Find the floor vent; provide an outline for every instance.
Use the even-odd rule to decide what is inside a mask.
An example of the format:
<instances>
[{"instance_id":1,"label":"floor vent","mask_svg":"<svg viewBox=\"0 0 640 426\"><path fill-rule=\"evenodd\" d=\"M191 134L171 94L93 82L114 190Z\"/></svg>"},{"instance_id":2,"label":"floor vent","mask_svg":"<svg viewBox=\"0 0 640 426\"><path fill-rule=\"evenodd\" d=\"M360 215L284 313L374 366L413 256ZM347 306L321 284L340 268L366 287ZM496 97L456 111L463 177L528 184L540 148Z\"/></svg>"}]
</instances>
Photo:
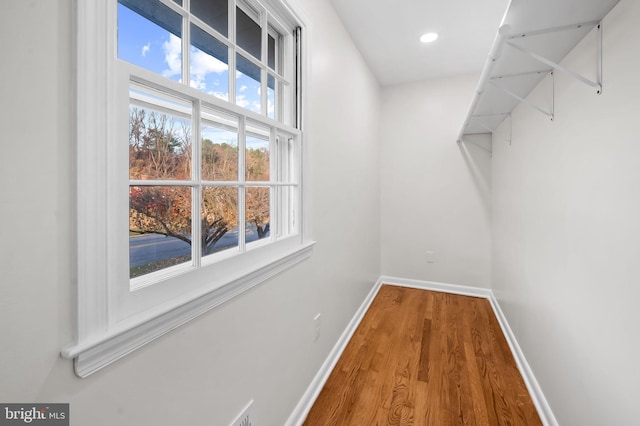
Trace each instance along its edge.
<instances>
[{"instance_id":1,"label":"floor vent","mask_svg":"<svg viewBox=\"0 0 640 426\"><path fill-rule=\"evenodd\" d=\"M253 400L251 400L236 419L230 426L258 426L254 423L253 406Z\"/></svg>"}]
</instances>

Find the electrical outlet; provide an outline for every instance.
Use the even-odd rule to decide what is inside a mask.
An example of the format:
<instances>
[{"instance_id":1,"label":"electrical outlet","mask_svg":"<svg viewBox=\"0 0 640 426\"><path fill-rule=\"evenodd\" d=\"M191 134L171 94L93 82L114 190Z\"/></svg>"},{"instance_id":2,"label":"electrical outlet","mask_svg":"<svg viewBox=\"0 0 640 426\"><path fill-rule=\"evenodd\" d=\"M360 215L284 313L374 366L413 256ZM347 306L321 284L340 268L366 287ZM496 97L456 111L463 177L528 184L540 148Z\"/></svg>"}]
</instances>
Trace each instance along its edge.
<instances>
[{"instance_id":1,"label":"electrical outlet","mask_svg":"<svg viewBox=\"0 0 640 426\"><path fill-rule=\"evenodd\" d=\"M233 422L230 426L257 426L254 422L253 405L253 400L251 400L239 415Z\"/></svg>"},{"instance_id":2,"label":"electrical outlet","mask_svg":"<svg viewBox=\"0 0 640 426\"><path fill-rule=\"evenodd\" d=\"M321 321L321 313L318 313L314 318L313 323L314 321L314 342L315 342L319 339L320 335Z\"/></svg>"}]
</instances>

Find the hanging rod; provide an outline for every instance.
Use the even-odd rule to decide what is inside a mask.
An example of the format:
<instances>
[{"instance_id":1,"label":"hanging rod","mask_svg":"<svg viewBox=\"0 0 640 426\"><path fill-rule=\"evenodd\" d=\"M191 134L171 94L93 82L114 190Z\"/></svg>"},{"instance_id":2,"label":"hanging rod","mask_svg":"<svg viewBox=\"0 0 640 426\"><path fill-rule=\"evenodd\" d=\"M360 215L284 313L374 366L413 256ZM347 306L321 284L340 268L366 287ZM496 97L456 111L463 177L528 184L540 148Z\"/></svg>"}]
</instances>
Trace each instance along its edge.
<instances>
[{"instance_id":1,"label":"hanging rod","mask_svg":"<svg viewBox=\"0 0 640 426\"><path fill-rule=\"evenodd\" d=\"M509 25L502 25L499 29L488 57L479 82L476 88L474 96L469 111L471 112L467 116L457 139L457 142L462 142L462 138L471 118L472 114L475 109L482 94L485 90L485 86L490 77L493 68L503 49L509 29Z\"/></svg>"}]
</instances>

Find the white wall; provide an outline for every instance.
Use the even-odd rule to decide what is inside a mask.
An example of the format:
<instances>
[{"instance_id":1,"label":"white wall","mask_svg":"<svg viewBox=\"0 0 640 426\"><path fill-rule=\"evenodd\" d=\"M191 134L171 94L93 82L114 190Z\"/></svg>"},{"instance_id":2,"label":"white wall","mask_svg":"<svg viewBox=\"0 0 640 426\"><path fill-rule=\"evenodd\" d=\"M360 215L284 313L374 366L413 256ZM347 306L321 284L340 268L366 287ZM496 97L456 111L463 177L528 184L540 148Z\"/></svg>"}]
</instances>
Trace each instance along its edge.
<instances>
[{"instance_id":1,"label":"white wall","mask_svg":"<svg viewBox=\"0 0 640 426\"><path fill-rule=\"evenodd\" d=\"M478 79L477 75L438 79L419 83L387 87L383 88L381 165L382 179L382 272L386 275L472 286L490 287L491 276L490 195L490 141L482 138L457 145L456 140L472 98ZM427 251L433 251L433 263L428 263Z\"/></svg>"},{"instance_id":2,"label":"white wall","mask_svg":"<svg viewBox=\"0 0 640 426\"><path fill-rule=\"evenodd\" d=\"M0 29L5 59L0 72L0 114L4 140L0 166L2 208L0 212L0 402L70 402L72 425L171 425L228 425L250 399L254 397L257 420L263 425L283 425L338 337L380 274L379 161L377 126L379 115L379 88L327 1L295 0L312 25L308 34L312 56L310 63L308 128L311 147L312 229L317 242L313 258L82 380L74 376L71 362L60 358L59 349L72 341L72 317L74 285L74 177L72 23L72 0L38 0L3 4ZM312 318L322 311L322 336L313 344Z\"/></svg>"},{"instance_id":3,"label":"white wall","mask_svg":"<svg viewBox=\"0 0 640 426\"><path fill-rule=\"evenodd\" d=\"M622 0L604 21L604 93L599 96L589 87L561 73L556 73L556 115L554 123L523 104L513 113L512 145L507 142L509 127L506 122L494 136L492 174L493 208L493 289L560 425L636 425L640 416L640 371L638 367L640 311L640 268L640 141L637 134L640 111L639 46L640 40L640 3L633 0ZM565 65L588 76L595 77L596 40L591 34L566 60ZM531 95L542 102L549 102L548 85Z\"/></svg>"}]
</instances>

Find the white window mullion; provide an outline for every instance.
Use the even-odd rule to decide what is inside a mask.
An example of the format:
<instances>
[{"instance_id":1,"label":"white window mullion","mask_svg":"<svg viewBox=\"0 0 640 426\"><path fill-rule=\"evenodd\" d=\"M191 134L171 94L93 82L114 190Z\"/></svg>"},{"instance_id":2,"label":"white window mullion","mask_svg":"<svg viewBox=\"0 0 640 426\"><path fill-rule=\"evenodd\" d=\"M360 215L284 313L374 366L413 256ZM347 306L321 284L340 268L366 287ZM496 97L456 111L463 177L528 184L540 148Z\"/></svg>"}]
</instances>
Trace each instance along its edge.
<instances>
[{"instance_id":1,"label":"white window mullion","mask_svg":"<svg viewBox=\"0 0 640 426\"><path fill-rule=\"evenodd\" d=\"M295 186L290 185L280 189L282 192L282 216L283 226L285 230L284 235L290 235L293 231L293 215L292 210L296 208L293 199L294 193L296 190ZM282 178L284 182L291 183L294 181L291 168L293 154L292 149L293 145L291 137L283 137L281 141L281 146L282 154L280 158L282 159Z\"/></svg>"},{"instance_id":2,"label":"white window mullion","mask_svg":"<svg viewBox=\"0 0 640 426\"><path fill-rule=\"evenodd\" d=\"M278 187L277 189L279 197L277 206L279 210L278 213L278 218L280 227L278 229L278 237L281 237L286 234L289 234L290 227L288 222L290 216L289 211L291 207L286 201L287 199L287 195L290 191L289 187ZM278 167L278 183L289 182L288 169L288 157L289 153L288 146L288 137L279 136L277 143L279 149L277 158L279 162Z\"/></svg>"},{"instance_id":3,"label":"white window mullion","mask_svg":"<svg viewBox=\"0 0 640 426\"><path fill-rule=\"evenodd\" d=\"M236 181L202 181L200 186L206 187L204 186L210 187L208 186L225 187L236 187L240 185L240 182Z\"/></svg>"},{"instance_id":4,"label":"white window mullion","mask_svg":"<svg viewBox=\"0 0 640 426\"><path fill-rule=\"evenodd\" d=\"M182 83L187 86L191 85L190 84L190 16L189 14L183 15L182 22L183 27L182 32Z\"/></svg>"},{"instance_id":5,"label":"white window mullion","mask_svg":"<svg viewBox=\"0 0 640 426\"><path fill-rule=\"evenodd\" d=\"M238 146L238 179L240 183L238 194L238 243L240 252L242 253L246 251L246 177L246 119L243 115L239 117Z\"/></svg>"},{"instance_id":6,"label":"white window mullion","mask_svg":"<svg viewBox=\"0 0 640 426\"><path fill-rule=\"evenodd\" d=\"M302 215L302 210L304 206L302 196L303 176L302 171L303 149L300 136L296 136L288 139L288 153L290 166L288 172L288 179L293 182L297 186L290 192L292 193L289 200L290 205L289 208L290 216L289 221L291 232L299 232L303 236L303 230L297 217Z\"/></svg>"},{"instance_id":7,"label":"white window mullion","mask_svg":"<svg viewBox=\"0 0 640 426\"><path fill-rule=\"evenodd\" d=\"M281 189L273 184L270 187L270 214L269 218L270 226L270 239L273 240L281 234L281 225L280 216L283 211L281 207ZM277 134L277 129L272 126L270 134L270 182L280 182L282 181L280 161L279 136Z\"/></svg>"},{"instance_id":8,"label":"white window mullion","mask_svg":"<svg viewBox=\"0 0 640 426\"><path fill-rule=\"evenodd\" d=\"M268 75L267 71L268 67L268 26L267 13L263 10L260 14L261 40L261 56L262 60L261 73L261 107L262 115L268 116L268 84L267 86L268 79Z\"/></svg>"},{"instance_id":9,"label":"white window mullion","mask_svg":"<svg viewBox=\"0 0 640 426\"><path fill-rule=\"evenodd\" d=\"M273 37L275 41L274 56L274 66L275 70L274 75L274 119L277 121L283 121L282 116L281 93L284 89L284 85L275 77L278 73L282 73L282 68L283 66L280 62L280 50L282 47L282 37L274 30Z\"/></svg>"},{"instance_id":10,"label":"white window mullion","mask_svg":"<svg viewBox=\"0 0 640 426\"><path fill-rule=\"evenodd\" d=\"M295 29L295 36L289 36L291 41L284 46L287 48L286 56L295 60L286 61L285 66L286 70L285 74L286 78L294 82L290 95L285 98L284 106L290 115L293 110L293 116L289 117L291 126L296 128L302 131L302 70L303 62L301 45L302 43L302 32L300 27Z\"/></svg>"},{"instance_id":11,"label":"white window mullion","mask_svg":"<svg viewBox=\"0 0 640 426\"><path fill-rule=\"evenodd\" d=\"M228 26L228 38L234 46L236 43L236 32L235 28L236 18L236 0L228 0L228 9L229 13Z\"/></svg>"},{"instance_id":12,"label":"white window mullion","mask_svg":"<svg viewBox=\"0 0 640 426\"><path fill-rule=\"evenodd\" d=\"M235 49L230 46L228 50L228 80L229 102L235 105L236 101L236 56Z\"/></svg>"},{"instance_id":13,"label":"white window mullion","mask_svg":"<svg viewBox=\"0 0 640 426\"><path fill-rule=\"evenodd\" d=\"M260 87L261 107L261 114L268 117L268 95L267 97L268 92L267 81L268 75L266 67L262 66L260 75L261 75Z\"/></svg>"},{"instance_id":14,"label":"white window mullion","mask_svg":"<svg viewBox=\"0 0 640 426\"><path fill-rule=\"evenodd\" d=\"M187 10L188 10L186 0L183 0L183 5L182 7L176 3L172 0L159 0L160 2L177 13L184 14L184 12L183 8Z\"/></svg>"},{"instance_id":15,"label":"white window mullion","mask_svg":"<svg viewBox=\"0 0 640 426\"><path fill-rule=\"evenodd\" d=\"M142 186L140 187L149 186L187 186L191 187L197 184L197 182L190 180L134 180L130 180L128 185L135 186Z\"/></svg>"},{"instance_id":16,"label":"white window mullion","mask_svg":"<svg viewBox=\"0 0 640 426\"><path fill-rule=\"evenodd\" d=\"M202 106L200 100L196 100L193 104L192 135L191 147L192 165L192 180L197 184L193 186L192 195L192 213L191 228L192 256L194 267L201 267L202 249L201 245L202 241L201 234L202 230L201 223L201 206L202 202L201 167L201 112Z\"/></svg>"},{"instance_id":17,"label":"white window mullion","mask_svg":"<svg viewBox=\"0 0 640 426\"><path fill-rule=\"evenodd\" d=\"M228 52L228 79L229 101L232 105L236 103L236 29L236 0L229 0L228 5L229 14L228 27L228 37L231 43Z\"/></svg>"}]
</instances>

